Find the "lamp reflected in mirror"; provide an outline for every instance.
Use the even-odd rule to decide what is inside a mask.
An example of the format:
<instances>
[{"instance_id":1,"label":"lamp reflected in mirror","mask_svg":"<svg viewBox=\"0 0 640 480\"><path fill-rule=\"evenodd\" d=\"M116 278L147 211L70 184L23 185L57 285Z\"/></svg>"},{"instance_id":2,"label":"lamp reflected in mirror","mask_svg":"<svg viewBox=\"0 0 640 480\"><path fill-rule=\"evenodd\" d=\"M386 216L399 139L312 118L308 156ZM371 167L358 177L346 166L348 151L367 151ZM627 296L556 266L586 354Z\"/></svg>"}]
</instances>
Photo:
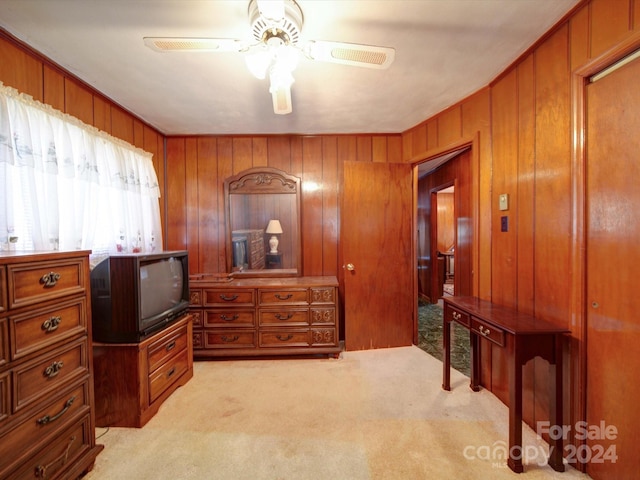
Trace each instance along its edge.
<instances>
[{"instance_id":1,"label":"lamp reflected in mirror","mask_svg":"<svg viewBox=\"0 0 640 480\"><path fill-rule=\"evenodd\" d=\"M283 233L282 227L279 220L273 219L269 221L265 233L271 235L271 237L269 240L270 254L278 254L277 247L278 249L279 240L277 236Z\"/></svg>"}]
</instances>

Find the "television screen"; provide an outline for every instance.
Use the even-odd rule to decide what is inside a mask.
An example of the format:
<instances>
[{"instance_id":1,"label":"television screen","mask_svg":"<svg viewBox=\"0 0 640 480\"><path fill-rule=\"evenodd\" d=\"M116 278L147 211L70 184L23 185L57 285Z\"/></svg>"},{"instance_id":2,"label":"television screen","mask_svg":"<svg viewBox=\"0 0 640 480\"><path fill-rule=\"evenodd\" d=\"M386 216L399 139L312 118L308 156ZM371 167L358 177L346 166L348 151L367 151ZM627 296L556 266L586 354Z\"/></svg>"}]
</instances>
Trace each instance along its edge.
<instances>
[{"instance_id":1,"label":"television screen","mask_svg":"<svg viewBox=\"0 0 640 480\"><path fill-rule=\"evenodd\" d=\"M183 291L183 267L181 261L173 257L163 259L141 264L140 269L140 300L141 320L149 319L155 316L173 308L182 301Z\"/></svg>"}]
</instances>

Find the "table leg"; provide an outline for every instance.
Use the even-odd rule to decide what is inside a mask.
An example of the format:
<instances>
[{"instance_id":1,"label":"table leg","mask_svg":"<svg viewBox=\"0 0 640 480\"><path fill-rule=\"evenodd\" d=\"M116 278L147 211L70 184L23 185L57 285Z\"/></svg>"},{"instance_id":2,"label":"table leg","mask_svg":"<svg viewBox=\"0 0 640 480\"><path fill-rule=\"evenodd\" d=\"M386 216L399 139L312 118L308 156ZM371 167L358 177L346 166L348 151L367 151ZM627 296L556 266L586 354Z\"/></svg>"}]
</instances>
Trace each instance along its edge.
<instances>
[{"instance_id":1,"label":"table leg","mask_svg":"<svg viewBox=\"0 0 640 480\"><path fill-rule=\"evenodd\" d=\"M516 473L522 473L524 470L522 460L523 455L522 442L522 376L523 364L520 353L517 339L513 339L513 344L510 348L511 358L509 372L509 445L508 459L507 463L510 469Z\"/></svg>"},{"instance_id":2,"label":"table leg","mask_svg":"<svg viewBox=\"0 0 640 480\"><path fill-rule=\"evenodd\" d=\"M563 388L563 347L561 335L554 335L555 362L549 364L549 373L550 381L549 385L550 391L550 424L559 426L563 425L563 400L562 396ZM555 471L561 472L565 471L563 459L563 440L562 435L556 435L557 439L550 439L550 449L548 463Z\"/></svg>"},{"instance_id":3,"label":"table leg","mask_svg":"<svg viewBox=\"0 0 640 480\"><path fill-rule=\"evenodd\" d=\"M480 369L479 371L480 363L480 351L479 344L480 346L479 338L477 334L470 330L471 370L470 388L475 392L480 391Z\"/></svg>"},{"instance_id":4,"label":"table leg","mask_svg":"<svg viewBox=\"0 0 640 480\"><path fill-rule=\"evenodd\" d=\"M442 389L449 391L450 389L450 336L451 324L443 315L443 380Z\"/></svg>"}]
</instances>

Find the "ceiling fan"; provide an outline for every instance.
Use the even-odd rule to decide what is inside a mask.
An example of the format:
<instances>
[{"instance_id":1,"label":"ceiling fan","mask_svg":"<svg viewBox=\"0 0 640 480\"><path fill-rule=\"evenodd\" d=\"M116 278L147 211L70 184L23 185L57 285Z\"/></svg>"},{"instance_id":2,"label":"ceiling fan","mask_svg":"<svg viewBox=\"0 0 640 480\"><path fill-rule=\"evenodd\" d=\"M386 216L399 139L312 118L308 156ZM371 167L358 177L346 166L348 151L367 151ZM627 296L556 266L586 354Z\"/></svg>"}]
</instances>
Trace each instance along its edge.
<instances>
[{"instance_id":1,"label":"ceiling fan","mask_svg":"<svg viewBox=\"0 0 640 480\"><path fill-rule=\"evenodd\" d=\"M313 40L301 44L300 39L304 18L301 8L294 0L249 0L248 14L253 40L244 41L240 39L220 38L164 37L144 37L144 43L153 50L161 52L195 51L200 52L244 52L248 68L257 78L262 79L269 75L273 106L275 114L287 114L292 112L291 95L291 86L294 81L293 74L301 54L311 60L378 69L387 69L394 60L395 49L388 47L360 44Z\"/></svg>"}]
</instances>

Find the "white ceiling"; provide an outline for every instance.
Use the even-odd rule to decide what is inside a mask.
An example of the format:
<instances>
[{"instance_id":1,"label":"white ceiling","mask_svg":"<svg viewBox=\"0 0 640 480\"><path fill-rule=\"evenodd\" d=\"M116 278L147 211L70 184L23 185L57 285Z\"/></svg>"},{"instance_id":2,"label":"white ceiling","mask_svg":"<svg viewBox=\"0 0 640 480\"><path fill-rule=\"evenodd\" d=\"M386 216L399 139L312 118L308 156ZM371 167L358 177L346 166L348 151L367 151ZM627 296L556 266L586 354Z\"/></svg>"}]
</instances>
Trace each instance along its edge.
<instances>
[{"instance_id":1,"label":"white ceiling","mask_svg":"<svg viewBox=\"0 0 640 480\"><path fill-rule=\"evenodd\" d=\"M486 85L569 11L580 0L297 0L305 16L301 40L324 40L389 46L396 49L395 61L388 70L377 70L302 60L295 72L292 90L293 114L274 115L267 80L258 80L248 72L241 53L156 53L143 44L144 36L216 37L249 39L248 0L0 0L0 26L165 134L283 134L398 133L407 130Z\"/></svg>"}]
</instances>

